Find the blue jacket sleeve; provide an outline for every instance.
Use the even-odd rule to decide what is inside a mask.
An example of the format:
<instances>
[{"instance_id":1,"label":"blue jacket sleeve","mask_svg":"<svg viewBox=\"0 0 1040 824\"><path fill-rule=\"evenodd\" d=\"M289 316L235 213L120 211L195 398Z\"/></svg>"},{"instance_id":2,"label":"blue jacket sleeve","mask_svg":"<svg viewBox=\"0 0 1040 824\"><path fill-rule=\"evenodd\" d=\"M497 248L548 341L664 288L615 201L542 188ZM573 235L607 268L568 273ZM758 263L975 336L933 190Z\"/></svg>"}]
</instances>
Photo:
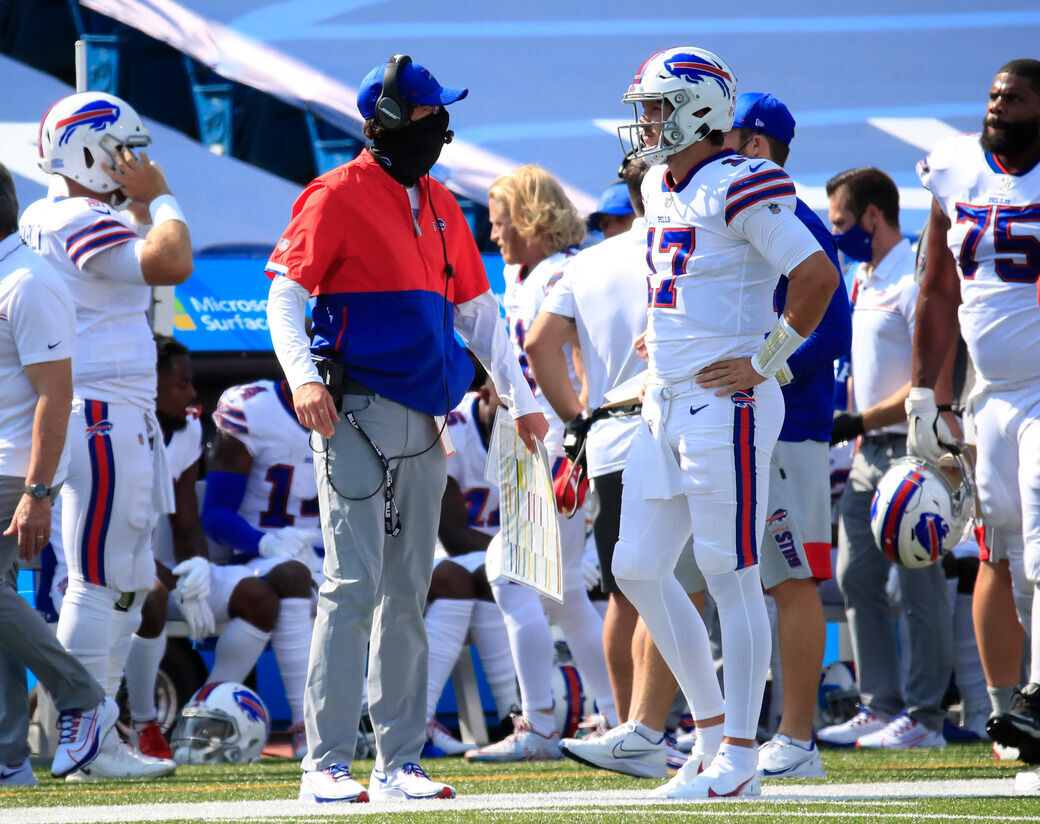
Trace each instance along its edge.
<instances>
[{"instance_id":1,"label":"blue jacket sleeve","mask_svg":"<svg viewBox=\"0 0 1040 824\"><path fill-rule=\"evenodd\" d=\"M832 372L834 360L848 355L851 344L851 309L846 288L840 275L841 270L834 241L820 219L804 202L799 199L796 214L813 234L833 264L839 276L838 285L821 322L804 343L787 361L796 381L802 376L824 369ZM786 278L782 278L782 284L777 287L777 312L782 312L786 299Z\"/></svg>"},{"instance_id":2,"label":"blue jacket sleeve","mask_svg":"<svg viewBox=\"0 0 1040 824\"><path fill-rule=\"evenodd\" d=\"M207 475L204 501L200 518L205 532L211 539L221 544L254 556L259 554L258 544L264 533L250 525L237 511L244 497L248 476L238 473L211 470Z\"/></svg>"}]
</instances>

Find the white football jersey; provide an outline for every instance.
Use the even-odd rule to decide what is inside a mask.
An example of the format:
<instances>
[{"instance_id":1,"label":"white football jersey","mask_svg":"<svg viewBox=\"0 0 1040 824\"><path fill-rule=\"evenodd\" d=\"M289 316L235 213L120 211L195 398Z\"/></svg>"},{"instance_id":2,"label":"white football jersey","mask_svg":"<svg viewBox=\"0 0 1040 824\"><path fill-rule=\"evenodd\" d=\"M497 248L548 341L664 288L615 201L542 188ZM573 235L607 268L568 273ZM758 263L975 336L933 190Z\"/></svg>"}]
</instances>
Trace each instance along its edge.
<instances>
[{"instance_id":1,"label":"white football jersey","mask_svg":"<svg viewBox=\"0 0 1040 824\"><path fill-rule=\"evenodd\" d=\"M450 435L455 447L455 453L447 459L447 475L455 479L467 504L467 526L490 535L497 533L499 528L499 490L484 478L488 449L484 434L481 429L477 410L478 398L477 393L468 393L446 420Z\"/></svg>"},{"instance_id":2,"label":"white football jersey","mask_svg":"<svg viewBox=\"0 0 1040 824\"><path fill-rule=\"evenodd\" d=\"M769 160L745 158L730 151L723 151L696 165L684 179L672 186L666 165L651 167L642 186L647 225L647 257L651 269L648 298L650 306L647 337L651 379L670 384L690 377L703 367L721 359L751 356L777 321L772 300L779 272L788 274L778 260L767 260L768 250L755 248L744 231L746 220L763 208L778 216L786 210L793 219L796 201L794 184L784 171ZM806 239L803 259L820 247L803 226ZM801 237L792 227L792 236Z\"/></svg>"},{"instance_id":3,"label":"white football jersey","mask_svg":"<svg viewBox=\"0 0 1040 824\"><path fill-rule=\"evenodd\" d=\"M252 526L261 530L273 530L288 526L304 529L320 529L314 463L307 430L300 424L293 409L287 383L261 380L253 383L230 387L220 397L213 419L219 429L243 443L253 460L242 503L237 512Z\"/></svg>"},{"instance_id":4,"label":"white football jersey","mask_svg":"<svg viewBox=\"0 0 1040 824\"><path fill-rule=\"evenodd\" d=\"M588 404L592 411L603 405L606 391L646 370L646 365L634 351L633 340L646 329L647 319L646 295L649 270L646 258L647 227L644 219L637 219L630 230L583 250L573 258L564 275L542 304L542 310L575 320L588 389ZM625 418L609 418L596 422L590 430L586 448L589 477L593 478L623 469L630 443L640 420L638 415Z\"/></svg>"},{"instance_id":5,"label":"white football jersey","mask_svg":"<svg viewBox=\"0 0 1040 824\"><path fill-rule=\"evenodd\" d=\"M119 403L129 402L150 410L154 408L156 385L156 351L147 315L151 297L151 288L142 279L135 283L100 272L95 256L124 244L141 239L128 216L99 201L83 197L56 197L37 200L25 210L20 221L20 234L24 242L48 261L62 274L74 299L77 324L74 370L74 390L77 397Z\"/></svg>"},{"instance_id":6,"label":"white football jersey","mask_svg":"<svg viewBox=\"0 0 1040 824\"><path fill-rule=\"evenodd\" d=\"M951 221L947 243L957 263L961 286L960 327L977 372L987 384L1012 388L1040 381L1040 314L1036 299L1036 285L1040 268L1040 164L1020 176L1004 172L995 156L982 150L978 135L959 135L942 140L918 167L918 175Z\"/></svg>"},{"instance_id":7,"label":"white football jersey","mask_svg":"<svg viewBox=\"0 0 1040 824\"><path fill-rule=\"evenodd\" d=\"M562 454L563 424L538 386L536 376L531 374L524 348L526 336L546 297L563 275L578 250L572 248L553 254L542 261L532 269L526 278L520 279L522 268L518 265L506 265L504 273L506 288L503 300L509 336L524 374L544 415L549 423L549 430L544 441L550 460ZM569 345L563 349L567 358L570 378L576 392L580 392L581 385L574 370Z\"/></svg>"}]
</instances>

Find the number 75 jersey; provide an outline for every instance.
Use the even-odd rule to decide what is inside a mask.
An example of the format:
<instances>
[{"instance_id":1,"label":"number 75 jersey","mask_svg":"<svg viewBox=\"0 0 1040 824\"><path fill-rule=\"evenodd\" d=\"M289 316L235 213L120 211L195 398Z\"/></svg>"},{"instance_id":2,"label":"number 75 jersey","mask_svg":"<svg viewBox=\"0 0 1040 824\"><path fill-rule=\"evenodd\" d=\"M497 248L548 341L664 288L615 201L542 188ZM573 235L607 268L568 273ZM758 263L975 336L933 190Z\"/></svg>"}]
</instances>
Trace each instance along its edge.
<instances>
[{"instance_id":1,"label":"number 75 jersey","mask_svg":"<svg viewBox=\"0 0 1040 824\"><path fill-rule=\"evenodd\" d=\"M288 526L306 529L320 529L313 456L307 430L301 426L293 409L287 383L262 380L230 387L220 397L213 419L220 431L241 441L252 457L252 466L238 513L256 529L273 530Z\"/></svg>"},{"instance_id":2,"label":"number 75 jersey","mask_svg":"<svg viewBox=\"0 0 1040 824\"><path fill-rule=\"evenodd\" d=\"M952 223L946 239L959 269L962 302L959 310L960 328L977 371L992 388L1013 388L1040 380L1040 309L1037 305L1037 282L1040 271L1040 163L1021 175L1012 175L1002 168L996 156L981 149L978 135L958 135L939 142L928 157L918 164L918 176Z\"/></svg>"}]
</instances>

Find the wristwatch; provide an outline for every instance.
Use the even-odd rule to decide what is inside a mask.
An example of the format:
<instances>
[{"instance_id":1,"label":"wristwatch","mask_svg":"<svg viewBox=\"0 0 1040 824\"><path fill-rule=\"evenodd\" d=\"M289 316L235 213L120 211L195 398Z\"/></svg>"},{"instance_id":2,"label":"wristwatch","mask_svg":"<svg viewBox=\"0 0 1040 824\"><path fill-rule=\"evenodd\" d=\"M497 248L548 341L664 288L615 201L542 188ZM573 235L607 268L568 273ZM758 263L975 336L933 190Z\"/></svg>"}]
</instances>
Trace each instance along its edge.
<instances>
[{"instance_id":1,"label":"wristwatch","mask_svg":"<svg viewBox=\"0 0 1040 824\"><path fill-rule=\"evenodd\" d=\"M41 501L52 497L52 488L41 482L30 484L25 486L23 492L33 499Z\"/></svg>"}]
</instances>

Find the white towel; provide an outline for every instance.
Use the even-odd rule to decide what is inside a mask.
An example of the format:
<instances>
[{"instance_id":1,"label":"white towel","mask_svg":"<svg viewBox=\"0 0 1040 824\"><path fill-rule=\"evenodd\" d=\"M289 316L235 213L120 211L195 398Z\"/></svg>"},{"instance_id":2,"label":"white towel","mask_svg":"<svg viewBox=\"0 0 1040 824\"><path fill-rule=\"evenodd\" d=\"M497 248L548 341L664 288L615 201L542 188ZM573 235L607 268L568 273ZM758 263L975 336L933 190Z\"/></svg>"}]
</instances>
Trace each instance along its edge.
<instances>
[{"instance_id":1,"label":"white towel","mask_svg":"<svg viewBox=\"0 0 1040 824\"><path fill-rule=\"evenodd\" d=\"M147 411L146 420L152 452L153 472L153 487L152 496L154 509L157 514L169 514L175 512L175 505L173 480L165 447L163 433L154 411Z\"/></svg>"}]
</instances>

